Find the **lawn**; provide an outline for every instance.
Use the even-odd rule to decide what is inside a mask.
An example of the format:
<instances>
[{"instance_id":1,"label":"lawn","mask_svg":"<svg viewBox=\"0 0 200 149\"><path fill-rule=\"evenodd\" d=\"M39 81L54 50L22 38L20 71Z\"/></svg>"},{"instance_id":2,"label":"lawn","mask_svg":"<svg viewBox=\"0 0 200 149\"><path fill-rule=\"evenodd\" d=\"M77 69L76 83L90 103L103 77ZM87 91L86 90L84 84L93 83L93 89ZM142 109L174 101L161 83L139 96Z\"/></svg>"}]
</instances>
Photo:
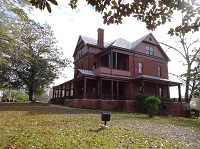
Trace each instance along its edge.
<instances>
[{"instance_id":1,"label":"lawn","mask_svg":"<svg viewBox=\"0 0 200 149\"><path fill-rule=\"evenodd\" d=\"M108 122L109 129L101 129L100 125L104 124L101 120L101 111L97 111L84 109L67 108L52 106L46 104L36 103L10 104L0 103L0 148L46 148L83 148L96 148L114 149L119 148L130 148L135 149L142 148L182 148L180 149L191 148L173 140L163 138L147 133L140 131L129 126L128 123L132 124L137 121L147 121L150 123L163 124L171 123L185 127L187 125L199 131L200 120L195 119L173 118L163 118L157 117L150 119L145 115L138 114L112 113L110 122Z\"/></svg>"}]
</instances>

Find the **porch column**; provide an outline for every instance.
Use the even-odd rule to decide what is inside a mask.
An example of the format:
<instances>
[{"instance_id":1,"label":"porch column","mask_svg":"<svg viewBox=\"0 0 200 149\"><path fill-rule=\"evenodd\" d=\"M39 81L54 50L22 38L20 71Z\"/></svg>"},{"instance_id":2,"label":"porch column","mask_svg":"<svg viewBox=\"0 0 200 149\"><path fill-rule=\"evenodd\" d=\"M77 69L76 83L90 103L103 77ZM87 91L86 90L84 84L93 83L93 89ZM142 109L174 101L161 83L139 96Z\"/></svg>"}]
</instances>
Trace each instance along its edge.
<instances>
[{"instance_id":1,"label":"porch column","mask_svg":"<svg viewBox=\"0 0 200 149\"><path fill-rule=\"evenodd\" d=\"M57 94L57 98L61 97L60 96L60 90L58 86Z\"/></svg>"},{"instance_id":2,"label":"porch column","mask_svg":"<svg viewBox=\"0 0 200 149\"><path fill-rule=\"evenodd\" d=\"M117 81L117 95L119 98L119 81Z\"/></svg>"},{"instance_id":3,"label":"porch column","mask_svg":"<svg viewBox=\"0 0 200 149\"><path fill-rule=\"evenodd\" d=\"M54 99L55 90L53 88L53 96L52 96Z\"/></svg>"},{"instance_id":4,"label":"porch column","mask_svg":"<svg viewBox=\"0 0 200 149\"><path fill-rule=\"evenodd\" d=\"M54 89L54 98L56 98L56 89Z\"/></svg>"},{"instance_id":5,"label":"porch column","mask_svg":"<svg viewBox=\"0 0 200 149\"><path fill-rule=\"evenodd\" d=\"M142 88L141 93L144 94L144 80L142 80L141 85L142 83Z\"/></svg>"},{"instance_id":6,"label":"porch column","mask_svg":"<svg viewBox=\"0 0 200 149\"><path fill-rule=\"evenodd\" d=\"M97 90L98 98L100 98L100 80L98 80L98 86Z\"/></svg>"},{"instance_id":7,"label":"porch column","mask_svg":"<svg viewBox=\"0 0 200 149\"><path fill-rule=\"evenodd\" d=\"M102 81L103 81L100 77L100 99L102 99L102 92L103 94L102 89Z\"/></svg>"},{"instance_id":8,"label":"porch column","mask_svg":"<svg viewBox=\"0 0 200 149\"><path fill-rule=\"evenodd\" d=\"M183 101L181 99L181 88L179 83L178 86L178 90L179 98L179 102Z\"/></svg>"},{"instance_id":9,"label":"porch column","mask_svg":"<svg viewBox=\"0 0 200 149\"><path fill-rule=\"evenodd\" d=\"M170 98L170 93L169 84L167 84L167 98L171 99Z\"/></svg>"},{"instance_id":10,"label":"porch column","mask_svg":"<svg viewBox=\"0 0 200 149\"><path fill-rule=\"evenodd\" d=\"M108 62L109 64L108 63L110 69L111 67L111 53L109 53L108 56Z\"/></svg>"},{"instance_id":11,"label":"porch column","mask_svg":"<svg viewBox=\"0 0 200 149\"><path fill-rule=\"evenodd\" d=\"M63 86L61 84L60 96L61 98L63 94Z\"/></svg>"},{"instance_id":12,"label":"porch column","mask_svg":"<svg viewBox=\"0 0 200 149\"><path fill-rule=\"evenodd\" d=\"M87 82L87 80L88 79L84 78L84 88L83 99L86 99L86 90L87 84L86 86Z\"/></svg>"},{"instance_id":13,"label":"porch column","mask_svg":"<svg viewBox=\"0 0 200 149\"><path fill-rule=\"evenodd\" d=\"M75 80L73 83L73 98L77 98L77 91L76 93L77 89L76 82ZM71 93L68 94L71 95Z\"/></svg>"},{"instance_id":14,"label":"porch column","mask_svg":"<svg viewBox=\"0 0 200 149\"><path fill-rule=\"evenodd\" d=\"M115 69L117 69L117 53L116 51L115 58Z\"/></svg>"},{"instance_id":15,"label":"porch column","mask_svg":"<svg viewBox=\"0 0 200 149\"><path fill-rule=\"evenodd\" d=\"M113 80L111 80L111 101L113 98Z\"/></svg>"},{"instance_id":16,"label":"porch column","mask_svg":"<svg viewBox=\"0 0 200 149\"><path fill-rule=\"evenodd\" d=\"M69 85L69 98L71 95L71 82Z\"/></svg>"},{"instance_id":17,"label":"porch column","mask_svg":"<svg viewBox=\"0 0 200 149\"><path fill-rule=\"evenodd\" d=\"M156 82L156 96L158 96L159 95L158 90L158 84Z\"/></svg>"},{"instance_id":18,"label":"porch column","mask_svg":"<svg viewBox=\"0 0 200 149\"><path fill-rule=\"evenodd\" d=\"M64 90L64 97L66 97L66 91L67 85L65 83Z\"/></svg>"},{"instance_id":19,"label":"porch column","mask_svg":"<svg viewBox=\"0 0 200 149\"><path fill-rule=\"evenodd\" d=\"M111 50L110 57L110 63L111 61L110 66L112 70L113 68L113 52Z\"/></svg>"}]
</instances>

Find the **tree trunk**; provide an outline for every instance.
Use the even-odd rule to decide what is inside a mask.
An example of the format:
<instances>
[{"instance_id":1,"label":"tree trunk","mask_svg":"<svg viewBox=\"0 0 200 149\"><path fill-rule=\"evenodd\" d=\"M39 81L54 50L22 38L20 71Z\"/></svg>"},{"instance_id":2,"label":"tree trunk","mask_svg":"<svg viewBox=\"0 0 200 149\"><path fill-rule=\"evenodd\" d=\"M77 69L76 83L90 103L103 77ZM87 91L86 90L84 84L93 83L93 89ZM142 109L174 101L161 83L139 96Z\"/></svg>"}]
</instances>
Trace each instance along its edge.
<instances>
[{"instance_id":1,"label":"tree trunk","mask_svg":"<svg viewBox=\"0 0 200 149\"><path fill-rule=\"evenodd\" d=\"M189 82L190 82L188 78L187 77L186 82L185 94L185 98L186 102L190 103L189 102L188 96L189 92Z\"/></svg>"},{"instance_id":2,"label":"tree trunk","mask_svg":"<svg viewBox=\"0 0 200 149\"><path fill-rule=\"evenodd\" d=\"M189 60L189 56L185 56L187 57L187 66L188 64L187 68L186 81L185 95L185 99L188 104L190 102L189 97L189 88L191 77L191 65Z\"/></svg>"},{"instance_id":3,"label":"tree trunk","mask_svg":"<svg viewBox=\"0 0 200 149\"><path fill-rule=\"evenodd\" d=\"M33 101L33 87L29 87L29 101Z\"/></svg>"}]
</instances>

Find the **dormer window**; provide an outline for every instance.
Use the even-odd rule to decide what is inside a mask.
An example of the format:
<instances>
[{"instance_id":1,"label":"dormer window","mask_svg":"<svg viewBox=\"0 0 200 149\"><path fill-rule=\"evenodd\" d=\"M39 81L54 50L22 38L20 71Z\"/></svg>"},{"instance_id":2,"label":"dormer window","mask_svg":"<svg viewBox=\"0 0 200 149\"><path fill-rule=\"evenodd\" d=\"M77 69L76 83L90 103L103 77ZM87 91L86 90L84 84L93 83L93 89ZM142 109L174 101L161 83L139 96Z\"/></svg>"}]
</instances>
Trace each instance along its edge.
<instances>
[{"instance_id":1,"label":"dormer window","mask_svg":"<svg viewBox=\"0 0 200 149\"><path fill-rule=\"evenodd\" d=\"M146 46L146 54L150 55L154 55L154 51L153 47L149 46Z\"/></svg>"}]
</instances>

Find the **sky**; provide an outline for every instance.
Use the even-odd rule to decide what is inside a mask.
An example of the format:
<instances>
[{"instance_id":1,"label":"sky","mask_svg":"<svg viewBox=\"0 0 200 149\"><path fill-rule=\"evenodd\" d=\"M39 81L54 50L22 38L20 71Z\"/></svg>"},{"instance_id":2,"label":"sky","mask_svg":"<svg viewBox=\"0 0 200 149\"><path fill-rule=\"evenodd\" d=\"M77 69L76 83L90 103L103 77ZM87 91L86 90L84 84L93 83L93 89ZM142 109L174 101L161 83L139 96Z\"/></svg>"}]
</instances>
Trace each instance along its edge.
<instances>
[{"instance_id":1,"label":"sky","mask_svg":"<svg viewBox=\"0 0 200 149\"><path fill-rule=\"evenodd\" d=\"M73 11L66 0L58 0L58 6L51 5L52 7L52 12L50 15L45 8L44 12L34 8L32 12L28 16L38 22L42 23L46 23L51 26L59 43L59 45L62 49L64 53L64 56L73 61L73 53L79 37L79 35L83 35L92 38L97 39L97 28L104 28L104 41L109 42L109 43L113 41L118 38L123 38L131 42L132 42L150 33L151 32L157 40L158 42L162 42L173 45L174 43L175 37L172 37L167 34L168 30L172 27L174 27L179 23L181 19L181 15L177 13L173 16L172 22L159 27L154 31L150 31L146 29L145 23L143 23L131 17L123 19L123 24L118 25L116 24L109 25L103 24L102 14L95 12L95 10L84 1L82 0L78 3L78 8ZM170 73L180 74L184 69L181 62L180 64L181 59L175 51L164 48L161 44L165 52L167 49L167 55L171 60L168 64L168 69ZM74 72L72 68L67 68L64 73L67 74L65 78L61 77L57 80L55 80L54 85L58 85L69 80L73 79ZM171 97L178 97L178 90L171 89ZM178 81L177 78L169 76L171 81ZM183 90L182 88L182 96L183 94Z\"/></svg>"}]
</instances>

